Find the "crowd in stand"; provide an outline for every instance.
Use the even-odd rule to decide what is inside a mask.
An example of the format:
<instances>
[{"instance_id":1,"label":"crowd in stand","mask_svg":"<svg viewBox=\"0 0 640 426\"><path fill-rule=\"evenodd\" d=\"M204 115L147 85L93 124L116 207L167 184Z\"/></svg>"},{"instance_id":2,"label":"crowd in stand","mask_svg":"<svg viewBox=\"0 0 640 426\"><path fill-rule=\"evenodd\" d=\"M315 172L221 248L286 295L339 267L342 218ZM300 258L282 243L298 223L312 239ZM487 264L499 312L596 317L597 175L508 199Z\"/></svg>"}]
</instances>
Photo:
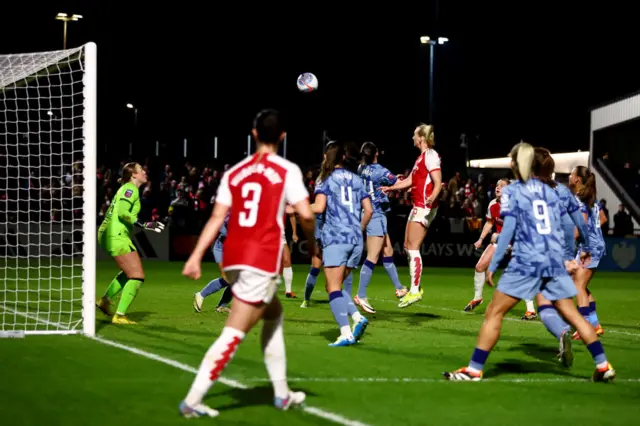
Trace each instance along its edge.
<instances>
[{"instance_id":1,"label":"crowd in stand","mask_svg":"<svg viewBox=\"0 0 640 426\"><path fill-rule=\"evenodd\" d=\"M228 164L218 169L207 166L199 166L188 162L176 168L168 164L155 171L146 164L144 166L150 178L148 184L140 189L141 205L140 219L144 221L151 220L162 220L187 231L198 232L211 214L218 185L223 172L229 168ZM435 225L446 232L465 232L477 230L482 227L489 203L495 196L495 182L487 182L483 174L478 175L477 179L463 178L459 171L451 177L444 176L443 186L439 200L438 221ZM98 224L102 220L118 187L117 180L125 163L124 159L117 168L111 169L103 165L98 170ZM621 208L603 228L604 232L609 233L609 228L615 228L614 235L626 235L634 233L630 216ZM406 216L411 208L411 192L396 192L390 194L392 215ZM313 193L318 168L312 168L305 171L304 178L309 192ZM609 217L606 201L602 200L605 208L605 214ZM400 176L407 176L411 170L405 170Z\"/></svg>"}]
</instances>

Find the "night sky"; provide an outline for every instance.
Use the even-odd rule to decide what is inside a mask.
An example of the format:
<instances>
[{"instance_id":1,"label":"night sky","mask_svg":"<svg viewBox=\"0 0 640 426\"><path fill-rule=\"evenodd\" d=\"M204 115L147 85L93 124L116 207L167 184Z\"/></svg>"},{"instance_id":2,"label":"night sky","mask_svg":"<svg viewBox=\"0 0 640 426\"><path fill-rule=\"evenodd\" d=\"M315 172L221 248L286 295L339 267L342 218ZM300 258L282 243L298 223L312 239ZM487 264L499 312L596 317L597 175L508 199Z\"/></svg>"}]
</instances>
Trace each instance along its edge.
<instances>
[{"instance_id":1,"label":"night sky","mask_svg":"<svg viewBox=\"0 0 640 426\"><path fill-rule=\"evenodd\" d=\"M420 8L411 7L409 2L363 3L361 8L344 2L332 9L319 2L299 4L295 7L272 6L249 7L247 2L174 2L163 7L160 2L101 2L30 1L21 6L3 7L3 23L0 27L0 54L62 49L62 22L53 19L58 12L83 14L84 20L68 23L68 48L93 40L98 44L99 76L99 152L108 144L109 152L126 151L129 141L136 138L135 155L151 155L156 139L163 144L163 153L180 156L184 137L200 160L212 154L213 138L219 136L221 155L235 162L243 156L253 116L260 108L273 107L283 110L289 119L289 157L302 165L319 162L323 129L333 138L374 141L386 152L382 161L395 168L410 168L417 154L410 141L415 124L428 121L428 48L419 42L420 35L449 37L449 43L437 48L435 66L435 105L436 147L443 159L443 167L462 168L464 153L459 147L462 132L471 138L471 158L502 156L522 138L557 152L589 149L589 108L640 89L640 68L637 63L637 33L632 10L614 9L615 1L595 9L582 6L561 10L551 2L531 2L530 8L502 8L475 1L420 2ZM298 93L295 83L298 74L308 71L318 75L320 91L310 94ZM133 113L124 106L130 101L139 108L138 136L134 136Z\"/></svg>"}]
</instances>

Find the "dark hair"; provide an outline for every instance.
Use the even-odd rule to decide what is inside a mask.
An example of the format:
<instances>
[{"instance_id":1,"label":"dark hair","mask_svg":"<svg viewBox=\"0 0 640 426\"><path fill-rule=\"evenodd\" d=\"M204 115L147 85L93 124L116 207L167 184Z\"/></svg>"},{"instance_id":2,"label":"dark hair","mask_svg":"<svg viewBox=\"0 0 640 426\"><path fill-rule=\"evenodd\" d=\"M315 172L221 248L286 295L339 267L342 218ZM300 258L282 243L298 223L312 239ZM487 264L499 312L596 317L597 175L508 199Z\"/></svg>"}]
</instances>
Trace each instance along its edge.
<instances>
[{"instance_id":1,"label":"dark hair","mask_svg":"<svg viewBox=\"0 0 640 426\"><path fill-rule=\"evenodd\" d=\"M323 181L325 179L335 170L336 166L340 165L343 163L345 156L345 147L343 143L334 142L328 145L325 152L325 159L323 160L318 178L319 181Z\"/></svg>"},{"instance_id":2,"label":"dark hair","mask_svg":"<svg viewBox=\"0 0 640 426\"><path fill-rule=\"evenodd\" d=\"M588 167L582 166L577 166L575 170L577 175L580 179L583 185L581 189L577 193L578 196L583 203L587 204L590 208L594 205L596 198L596 186L595 175Z\"/></svg>"},{"instance_id":3,"label":"dark hair","mask_svg":"<svg viewBox=\"0 0 640 426\"><path fill-rule=\"evenodd\" d=\"M284 131L281 115L277 110L271 109L264 109L257 114L254 120L253 126L256 130L257 134L257 138L261 143L272 144L276 144L280 142L281 136Z\"/></svg>"},{"instance_id":4,"label":"dark hair","mask_svg":"<svg viewBox=\"0 0 640 426\"><path fill-rule=\"evenodd\" d=\"M360 153L358 144L352 141L344 142L345 155L345 159L343 163L343 167L348 170L356 174L360 165L359 157Z\"/></svg>"},{"instance_id":5,"label":"dark hair","mask_svg":"<svg viewBox=\"0 0 640 426\"><path fill-rule=\"evenodd\" d=\"M541 147L534 147L534 157L532 165L532 172L538 179L552 188L556 188L557 184L552 178L555 168L555 162L548 149Z\"/></svg>"},{"instance_id":6,"label":"dark hair","mask_svg":"<svg viewBox=\"0 0 640 426\"><path fill-rule=\"evenodd\" d=\"M361 157L364 164L372 164L378 151L376 145L372 142L365 142L362 146L360 150Z\"/></svg>"},{"instance_id":7,"label":"dark hair","mask_svg":"<svg viewBox=\"0 0 640 426\"><path fill-rule=\"evenodd\" d=\"M123 167L122 173L122 177L118 179L118 183L122 185L123 184L130 182L136 170L140 165L135 162L126 163Z\"/></svg>"}]
</instances>

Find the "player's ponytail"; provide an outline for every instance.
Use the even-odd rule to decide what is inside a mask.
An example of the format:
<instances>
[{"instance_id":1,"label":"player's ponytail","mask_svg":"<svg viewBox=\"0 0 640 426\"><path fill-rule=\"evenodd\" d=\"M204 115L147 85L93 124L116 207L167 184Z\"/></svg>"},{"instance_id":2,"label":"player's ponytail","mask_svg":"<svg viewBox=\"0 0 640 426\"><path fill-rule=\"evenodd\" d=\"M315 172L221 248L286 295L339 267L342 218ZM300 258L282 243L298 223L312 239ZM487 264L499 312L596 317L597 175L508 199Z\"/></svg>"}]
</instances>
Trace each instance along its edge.
<instances>
[{"instance_id":1,"label":"player's ponytail","mask_svg":"<svg viewBox=\"0 0 640 426\"><path fill-rule=\"evenodd\" d=\"M372 142L365 142L362 146L360 152L362 160L362 163L366 165L373 164L375 160L376 155L378 151L376 145Z\"/></svg>"},{"instance_id":2,"label":"player's ponytail","mask_svg":"<svg viewBox=\"0 0 640 426\"><path fill-rule=\"evenodd\" d=\"M532 172L535 177L552 188L556 188L557 184L553 179L553 175L555 168L555 162L548 149L541 147L536 147L534 150L534 157L532 167Z\"/></svg>"},{"instance_id":3,"label":"player's ponytail","mask_svg":"<svg viewBox=\"0 0 640 426\"><path fill-rule=\"evenodd\" d=\"M531 170L534 158L534 150L532 146L525 142L521 142L513 147L509 156L512 158L512 168L516 178L524 182L528 181L531 175Z\"/></svg>"},{"instance_id":4,"label":"player's ponytail","mask_svg":"<svg viewBox=\"0 0 640 426\"><path fill-rule=\"evenodd\" d=\"M428 148L433 148L435 145L434 126L421 123L418 127L417 131L419 136L425 137L425 142Z\"/></svg>"},{"instance_id":5,"label":"player's ponytail","mask_svg":"<svg viewBox=\"0 0 640 426\"><path fill-rule=\"evenodd\" d=\"M137 168L140 167L138 163L132 162L125 164L122 171L122 177L118 179L118 184L122 185L123 184L130 182Z\"/></svg>"},{"instance_id":6,"label":"player's ponytail","mask_svg":"<svg viewBox=\"0 0 640 426\"><path fill-rule=\"evenodd\" d=\"M325 157L321 165L321 169L317 180L323 181L335 170L336 166L341 164L343 162L345 155L345 149L342 143L335 142L328 144L325 153Z\"/></svg>"},{"instance_id":7,"label":"player's ponytail","mask_svg":"<svg viewBox=\"0 0 640 426\"><path fill-rule=\"evenodd\" d=\"M578 189L577 194L581 201L591 208L594 204L596 199L596 180L595 175L588 167L582 166L577 166L575 171L581 182L581 187Z\"/></svg>"}]
</instances>

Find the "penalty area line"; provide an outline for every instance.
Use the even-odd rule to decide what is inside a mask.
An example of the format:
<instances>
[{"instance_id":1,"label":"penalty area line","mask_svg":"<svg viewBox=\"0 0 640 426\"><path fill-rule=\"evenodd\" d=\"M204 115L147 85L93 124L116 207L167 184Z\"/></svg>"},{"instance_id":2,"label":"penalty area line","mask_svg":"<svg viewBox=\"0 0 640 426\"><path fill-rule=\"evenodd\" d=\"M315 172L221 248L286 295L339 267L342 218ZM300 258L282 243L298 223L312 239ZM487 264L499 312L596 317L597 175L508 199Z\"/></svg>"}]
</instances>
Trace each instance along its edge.
<instances>
[{"instance_id":1,"label":"penalty area line","mask_svg":"<svg viewBox=\"0 0 640 426\"><path fill-rule=\"evenodd\" d=\"M146 351L98 336L84 336L90 339L105 345L117 348L154 361L160 362L180 370L197 375L198 369L183 363ZM371 426L369 424L347 418L337 413L331 412L320 408L309 406L305 406L301 408L304 412L329 421L345 426ZM0 304L0 307L6 311L22 317L29 318L46 325L68 330L69 329L66 325L49 321L27 313L17 311ZM218 381L227 386L238 389L247 390L251 387L237 380L220 377ZM265 381L270 381L266 378Z\"/></svg>"},{"instance_id":2,"label":"penalty area line","mask_svg":"<svg viewBox=\"0 0 640 426\"><path fill-rule=\"evenodd\" d=\"M190 373L197 374L198 370L193 367L168 358L114 341L95 336L89 338L100 343L130 352L137 355L166 364L170 366ZM300 408L305 412L320 418L345 426L371 426L367 424L356 420L349 419L339 414L315 407L309 406L305 406ZM218 381L223 384L230 387L240 389L250 389L250 387L237 380L220 377ZM265 378L264 381L270 381Z\"/></svg>"}]
</instances>

